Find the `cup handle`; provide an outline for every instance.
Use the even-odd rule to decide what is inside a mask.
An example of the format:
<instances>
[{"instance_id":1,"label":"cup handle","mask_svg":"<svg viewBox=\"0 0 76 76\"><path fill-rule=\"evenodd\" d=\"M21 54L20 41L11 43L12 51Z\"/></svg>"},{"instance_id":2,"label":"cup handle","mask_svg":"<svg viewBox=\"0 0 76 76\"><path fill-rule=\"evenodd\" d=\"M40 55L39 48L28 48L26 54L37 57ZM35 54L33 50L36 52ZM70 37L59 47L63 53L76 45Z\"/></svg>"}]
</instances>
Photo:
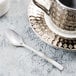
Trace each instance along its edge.
<instances>
[{"instance_id":1,"label":"cup handle","mask_svg":"<svg viewBox=\"0 0 76 76\"><path fill-rule=\"evenodd\" d=\"M33 3L40 8L48 15L50 15L51 8L51 4L49 10L47 8L40 4L35 0L33 0ZM55 0L50 0L53 1Z\"/></svg>"}]
</instances>

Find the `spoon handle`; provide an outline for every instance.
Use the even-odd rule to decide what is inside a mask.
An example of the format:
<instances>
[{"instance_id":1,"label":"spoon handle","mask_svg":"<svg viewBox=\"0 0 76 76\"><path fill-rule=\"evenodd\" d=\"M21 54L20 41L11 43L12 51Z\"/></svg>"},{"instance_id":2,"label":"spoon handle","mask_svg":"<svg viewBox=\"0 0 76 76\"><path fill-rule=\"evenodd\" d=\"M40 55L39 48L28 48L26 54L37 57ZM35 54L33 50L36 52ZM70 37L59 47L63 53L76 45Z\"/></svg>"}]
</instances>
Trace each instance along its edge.
<instances>
[{"instance_id":1,"label":"spoon handle","mask_svg":"<svg viewBox=\"0 0 76 76\"><path fill-rule=\"evenodd\" d=\"M63 66L58 63L52 59L48 57L43 53L39 51L37 51L25 44L24 43L24 47L29 48L27 49L31 50L36 54L47 61L53 65L61 71L63 70Z\"/></svg>"}]
</instances>

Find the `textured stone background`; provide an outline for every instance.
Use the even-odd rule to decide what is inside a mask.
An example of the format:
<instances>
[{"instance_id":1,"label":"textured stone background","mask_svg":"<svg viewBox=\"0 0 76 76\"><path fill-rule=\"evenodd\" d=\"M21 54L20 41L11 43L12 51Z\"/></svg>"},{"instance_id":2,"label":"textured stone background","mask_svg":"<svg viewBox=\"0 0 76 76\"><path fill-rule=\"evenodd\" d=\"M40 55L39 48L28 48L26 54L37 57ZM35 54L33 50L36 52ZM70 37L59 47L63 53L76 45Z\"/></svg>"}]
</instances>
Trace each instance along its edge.
<instances>
[{"instance_id":1,"label":"textured stone background","mask_svg":"<svg viewBox=\"0 0 76 76\"><path fill-rule=\"evenodd\" d=\"M63 51L58 49L53 48L42 41L37 37L30 27L28 20L27 14L27 10L28 4L30 1L31 0L11 0L10 3L11 3L10 6L9 12L4 16L1 18L0 19L0 76L76 76L76 53L68 52ZM48 55L48 56L52 58L63 65L64 67L64 71L60 72L59 70L54 67L49 63L44 60L36 55L34 53L27 49L15 47L9 44L8 41L5 36L4 32L5 32L7 28L9 28L13 29L21 35L24 39L26 43L27 44L35 49L39 51L41 51Z\"/></svg>"}]
</instances>

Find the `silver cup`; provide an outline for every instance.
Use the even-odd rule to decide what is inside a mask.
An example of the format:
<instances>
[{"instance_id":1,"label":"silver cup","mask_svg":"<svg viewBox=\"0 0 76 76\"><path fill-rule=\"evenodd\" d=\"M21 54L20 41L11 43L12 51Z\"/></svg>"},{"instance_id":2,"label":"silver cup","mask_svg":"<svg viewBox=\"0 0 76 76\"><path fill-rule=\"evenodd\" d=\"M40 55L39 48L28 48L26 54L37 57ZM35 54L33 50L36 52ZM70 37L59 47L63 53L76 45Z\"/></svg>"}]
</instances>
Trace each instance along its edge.
<instances>
[{"instance_id":1,"label":"silver cup","mask_svg":"<svg viewBox=\"0 0 76 76\"><path fill-rule=\"evenodd\" d=\"M48 11L47 7L43 6L42 3L38 3L38 1L34 0L33 0L34 4L40 8L49 16L51 21L52 21L52 25L53 24L59 29L57 30L61 30L60 31L56 33L58 34L65 37L71 38L75 37L73 38L76 38L76 10L74 6L76 6L76 5L72 2L76 0L52 0L50 1L51 3L49 10ZM47 16L48 19L45 18L45 19L47 22L49 26L48 18L49 19ZM57 32L55 31L54 31L55 33ZM51 30L53 30L52 28Z\"/></svg>"}]
</instances>

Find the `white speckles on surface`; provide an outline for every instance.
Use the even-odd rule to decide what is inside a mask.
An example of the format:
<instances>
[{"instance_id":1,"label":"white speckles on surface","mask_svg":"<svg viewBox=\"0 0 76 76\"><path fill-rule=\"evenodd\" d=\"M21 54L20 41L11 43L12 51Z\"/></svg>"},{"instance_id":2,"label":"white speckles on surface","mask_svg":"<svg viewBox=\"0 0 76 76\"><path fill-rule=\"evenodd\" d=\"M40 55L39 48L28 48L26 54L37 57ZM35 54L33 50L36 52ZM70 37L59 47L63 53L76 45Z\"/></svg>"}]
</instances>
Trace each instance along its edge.
<instances>
[{"instance_id":1,"label":"white speckles on surface","mask_svg":"<svg viewBox=\"0 0 76 76\"><path fill-rule=\"evenodd\" d=\"M67 52L61 51L63 50L56 49L48 45L39 39L32 30L29 26L30 26L28 22L27 14L27 10L28 2L29 4L30 0L12 0L11 1L10 0L11 4L9 12L6 15L1 18L0 19L0 28L1 26L0 31L0 76L76 76L76 64L75 66L76 60L76 53ZM26 43L27 44L32 47L39 51L41 51L45 53L50 57L54 59L58 62L62 64L64 67L64 71L60 72L59 70L54 67L49 63L44 60L36 55L32 52L30 50L18 47L11 46L6 39L4 35L4 31L8 28L9 28L13 29L21 35L24 39Z\"/></svg>"}]
</instances>

